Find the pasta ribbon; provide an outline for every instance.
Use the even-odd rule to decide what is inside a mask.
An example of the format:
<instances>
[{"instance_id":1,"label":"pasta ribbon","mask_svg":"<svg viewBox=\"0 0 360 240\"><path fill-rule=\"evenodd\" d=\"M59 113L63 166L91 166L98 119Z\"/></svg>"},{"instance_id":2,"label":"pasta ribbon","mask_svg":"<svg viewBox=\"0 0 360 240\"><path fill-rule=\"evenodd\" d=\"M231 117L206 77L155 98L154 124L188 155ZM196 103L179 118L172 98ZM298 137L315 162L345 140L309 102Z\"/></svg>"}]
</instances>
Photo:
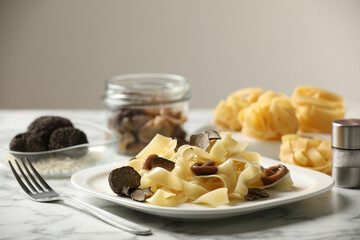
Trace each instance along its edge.
<instances>
[{"instance_id":1,"label":"pasta ribbon","mask_svg":"<svg viewBox=\"0 0 360 240\"><path fill-rule=\"evenodd\" d=\"M290 134L282 136L282 143L280 149L280 159L282 162L289 163L319 171L327 174L331 174L331 142L317 138L311 139L312 138L301 137L295 134Z\"/></svg>"},{"instance_id":2,"label":"pasta ribbon","mask_svg":"<svg viewBox=\"0 0 360 240\"><path fill-rule=\"evenodd\" d=\"M295 90L292 96L292 102L296 110L296 114L299 120L300 126L300 130L303 132L307 132L330 133L331 131L332 121L338 119L343 118L345 114L344 99L340 96L336 94L320 88L308 86L298 86Z\"/></svg>"},{"instance_id":3,"label":"pasta ribbon","mask_svg":"<svg viewBox=\"0 0 360 240\"><path fill-rule=\"evenodd\" d=\"M238 121L237 116L240 111L252 103L256 102L258 98L264 91L263 89L259 88L246 88L237 91L228 96L226 100L221 100L217 106L214 111L214 120L216 124L227 129L238 131L242 129L241 123Z\"/></svg>"},{"instance_id":4,"label":"pasta ribbon","mask_svg":"<svg viewBox=\"0 0 360 240\"><path fill-rule=\"evenodd\" d=\"M298 126L298 121L296 117L294 109L289 98L282 94L276 94L271 91L267 91L260 96L257 102L254 103L240 112L238 116L240 122L243 127L242 132L247 135L255 138L267 140L280 139L283 134L296 133Z\"/></svg>"},{"instance_id":5,"label":"pasta ribbon","mask_svg":"<svg viewBox=\"0 0 360 240\"><path fill-rule=\"evenodd\" d=\"M153 196L147 199L147 203L148 202L155 205L164 206L169 206L181 203L186 202L187 199L184 194L177 194L169 190L165 189L158 189Z\"/></svg>"},{"instance_id":6,"label":"pasta ribbon","mask_svg":"<svg viewBox=\"0 0 360 240\"><path fill-rule=\"evenodd\" d=\"M228 189L226 188L221 188L214 190L203 195L194 201L194 203L201 204L206 204L212 207L215 207L219 205L224 205L229 203L229 199L227 193Z\"/></svg>"}]
</instances>

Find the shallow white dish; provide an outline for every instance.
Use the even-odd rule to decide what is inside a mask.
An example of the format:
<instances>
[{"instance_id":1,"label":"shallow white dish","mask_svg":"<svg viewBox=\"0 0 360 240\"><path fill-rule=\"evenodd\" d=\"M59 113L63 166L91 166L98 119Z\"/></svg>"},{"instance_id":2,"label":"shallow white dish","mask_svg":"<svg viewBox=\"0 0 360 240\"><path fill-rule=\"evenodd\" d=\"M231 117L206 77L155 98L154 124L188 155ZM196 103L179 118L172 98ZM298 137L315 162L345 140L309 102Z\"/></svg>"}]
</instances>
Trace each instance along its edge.
<instances>
[{"instance_id":1,"label":"shallow white dish","mask_svg":"<svg viewBox=\"0 0 360 240\"><path fill-rule=\"evenodd\" d=\"M322 173L292 165L284 164L290 169L290 173L294 183L294 187L292 191L269 190L270 198L262 200L240 202L227 206L222 206L215 208L206 207L199 205L187 203L176 207L167 207L157 206L142 202L137 202L127 198L118 196L112 192L107 181L108 175L114 168L123 165L126 161L122 161L122 163L115 163L98 166L78 171L71 177L71 181L74 186L89 193L98 197L112 201L122 206L146 213L168 218L187 220L205 220L216 219L240 215L261 210L270 208L289 203L309 198L323 193L331 189L334 184L333 179L329 176ZM261 165L265 167L279 164L279 161L263 157L260 160Z\"/></svg>"},{"instance_id":2,"label":"shallow white dish","mask_svg":"<svg viewBox=\"0 0 360 240\"><path fill-rule=\"evenodd\" d=\"M19 133L27 131L27 122L25 118L23 125L18 125L15 127L2 130L0 134L0 170L12 175L9 166L8 161L12 161L17 158L29 159L41 175L46 178L57 178L70 177L74 172L89 167L109 163L116 155L118 140L116 134L109 129L100 125L88 121L78 120L72 120L74 127L79 129L85 133L89 142L90 143L83 144L55 150L51 150L39 152L23 152L13 151L9 149L9 144L14 136L15 136ZM84 152L84 154L76 155L79 152Z\"/></svg>"}]
</instances>

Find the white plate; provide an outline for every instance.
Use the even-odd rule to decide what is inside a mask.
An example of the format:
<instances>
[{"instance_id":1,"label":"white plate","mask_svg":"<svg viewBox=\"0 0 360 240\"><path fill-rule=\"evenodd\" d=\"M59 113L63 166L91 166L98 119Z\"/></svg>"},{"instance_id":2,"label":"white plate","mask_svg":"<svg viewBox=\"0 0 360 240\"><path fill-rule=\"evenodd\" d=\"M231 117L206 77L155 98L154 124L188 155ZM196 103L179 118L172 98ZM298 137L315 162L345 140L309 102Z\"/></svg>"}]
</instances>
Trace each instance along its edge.
<instances>
[{"instance_id":1,"label":"white plate","mask_svg":"<svg viewBox=\"0 0 360 240\"><path fill-rule=\"evenodd\" d=\"M227 206L220 206L215 208L211 208L199 205L188 203L182 204L176 207L167 207L157 206L142 202L137 202L127 198L118 196L112 192L107 181L108 175L114 167L123 165L118 163L109 164L85 169L77 172L71 177L71 181L74 186L98 197L112 201L124 207L126 207L146 213L168 218L172 218L186 220L216 219L240 215L261 210L270 208L289 203L309 198L323 193L331 189L334 184L333 178L325 174L293 165L284 164L289 168L294 184L293 191L269 190L270 198L261 200L240 202ZM263 157L260 160L261 165L265 167L279 164L279 161Z\"/></svg>"}]
</instances>

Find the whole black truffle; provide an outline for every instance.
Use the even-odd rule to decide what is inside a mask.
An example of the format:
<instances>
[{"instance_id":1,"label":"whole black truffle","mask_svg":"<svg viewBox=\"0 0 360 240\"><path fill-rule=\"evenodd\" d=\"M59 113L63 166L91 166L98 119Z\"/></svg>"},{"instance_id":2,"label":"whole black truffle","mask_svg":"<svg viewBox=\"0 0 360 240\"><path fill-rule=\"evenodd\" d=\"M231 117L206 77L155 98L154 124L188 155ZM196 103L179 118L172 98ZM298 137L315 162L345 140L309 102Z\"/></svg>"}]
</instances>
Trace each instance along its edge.
<instances>
[{"instance_id":1,"label":"whole black truffle","mask_svg":"<svg viewBox=\"0 0 360 240\"><path fill-rule=\"evenodd\" d=\"M46 151L47 149L47 145L40 136L35 133L29 132L25 132L27 133L21 133L15 136L12 140L10 144L10 150L22 152L37 152Z\"/></svg>"},{"instance_id":2,"label":"whole black truffle","mask_svg":"<svg viewBox=\"0 0 360 240\"><path fill-rule=\"evenodd\" d=\"M15 136L10 143L10 150L14 151L25 152L26 152L26 133L20 133Z\"/></svg>"},{"instance_id":3,"label":"whole black truffle","mask_svg":"<svg viewBox=\"0 0 360 240\"><path fill-rule=\"evenodd\" d=\"M69 147L77 145L89 143L85 134L85 133L78 129L71 127L66 127L64 128L59 128L54 131L51 135L49 140L49 144L48 146L50 150L55 150ZM87 153L87 149L85 146L84 148L71 150L67 151L66 155L68 155L72 157L79 157Z\"/></svg>"},{"instance_id":4,"label":"whole black truffle","mask_svg":"<svg viewBox=\"0 0 360 240\"><path fill-rule=\"evenodd\" d=\"M34 120L28 127L28 132L34 132L41 136L46 144L48 144L50 136L56 129L66 127L73 127L73 125L70 120L67 119L62 117L54 116L43 116Z\"/></svg>"}]
</instances>

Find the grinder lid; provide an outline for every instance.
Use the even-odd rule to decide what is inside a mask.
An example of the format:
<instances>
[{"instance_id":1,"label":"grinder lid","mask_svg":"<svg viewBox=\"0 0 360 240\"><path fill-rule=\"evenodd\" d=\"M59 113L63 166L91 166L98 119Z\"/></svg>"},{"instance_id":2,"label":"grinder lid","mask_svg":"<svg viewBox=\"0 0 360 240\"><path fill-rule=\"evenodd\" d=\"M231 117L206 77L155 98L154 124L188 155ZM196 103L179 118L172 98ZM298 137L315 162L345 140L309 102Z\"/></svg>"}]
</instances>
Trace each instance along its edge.
<instances>
[{"instance_id":1,"label":"grinder lid","mask_svg":"<svg viewBox=\"0 0 360 240\"><path fill-rule=\"evenodd\" d=\"M337 119L339 120L334 120L332 123L332 147L344 149L360 149L360 119Z\"/></svg>"}]
</instances>

